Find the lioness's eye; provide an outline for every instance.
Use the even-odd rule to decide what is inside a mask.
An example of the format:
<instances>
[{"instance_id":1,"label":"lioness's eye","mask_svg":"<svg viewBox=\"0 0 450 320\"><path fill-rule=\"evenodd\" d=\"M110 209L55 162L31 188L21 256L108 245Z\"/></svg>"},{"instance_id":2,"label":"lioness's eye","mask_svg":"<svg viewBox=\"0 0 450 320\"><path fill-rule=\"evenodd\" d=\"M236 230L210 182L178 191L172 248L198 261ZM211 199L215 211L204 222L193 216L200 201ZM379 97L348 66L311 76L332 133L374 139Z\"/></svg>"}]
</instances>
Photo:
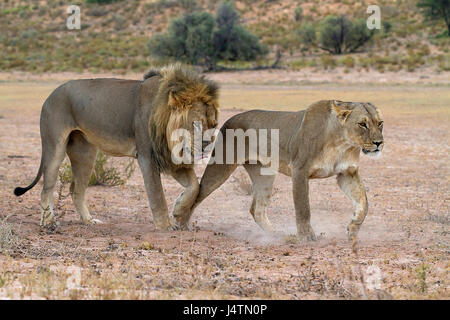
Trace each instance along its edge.
<instances>
[{"instance_id":1,"label":"lioness's eye","mask_svg":"<svg viewBox=\"0 0 450 320\"><path fill-rule=\"evenodd\" d=\"M358 124L360 127L367 129L367 127L365 123L363 122L362 122Z\"/></svg>"}]
</instances>

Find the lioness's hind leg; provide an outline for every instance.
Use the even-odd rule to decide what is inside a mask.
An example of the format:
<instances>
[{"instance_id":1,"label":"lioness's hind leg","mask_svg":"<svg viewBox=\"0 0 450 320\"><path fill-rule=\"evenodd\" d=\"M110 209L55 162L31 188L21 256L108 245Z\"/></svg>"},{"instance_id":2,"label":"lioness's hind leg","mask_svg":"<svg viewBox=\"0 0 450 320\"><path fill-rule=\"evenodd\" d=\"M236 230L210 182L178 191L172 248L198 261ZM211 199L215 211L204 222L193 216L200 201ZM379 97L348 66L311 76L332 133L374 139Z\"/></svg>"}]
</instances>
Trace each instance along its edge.
<instances>
[{"instance_id":1,"label":"lioness's hind leg","mask_svg":"<svg viewBox=\"0 0 450 320\"><path fill-rule=\"evenodd\" d=\"M71 164L73 175L73 181L71 185L71 193L73 202L77 212L80 216L82 223L89 224L101 223L101 221L97 219L93 219L89 212L88 208L85 202L85 192L87 188L97 152L97 148L93 145L86 141L81 132L75 131L71 133L67 147L67 151Z\"/></svg>"},{"instance_id":2,"label":"lioness's hind leg","mask_svg":"<svg viewBox=\"0 0 450 320\"><path fill-rule=\"evenodd\" d=\"M182 185L186 188L181 195L177 199L174 206L173 215L176 220L177 225L173 226L173 229L178 229L178 228L183 230L188 229L188 224L191 214L191 208L195 201L197 197L199 190L199 183L196 175L194 169L184 169L184 168L177 171L172 174L175 179Z\"/></svg>"},{"instance_id":3,"label":"lioness's hind leg","mask_svg":"<svg viewBox=\"0 0 450 320\"><path fill-rule=\"evenodd\" d=\"M274 232L274 228L268 219L266 213L266 206L269 204L272 192L275 175L261 175L261 165L256 165L246 164L244 166L250 177L252 181L252 187L253 199L250 211L255 221L260 227L266 231Z\"/></svg>"}]
</instances>

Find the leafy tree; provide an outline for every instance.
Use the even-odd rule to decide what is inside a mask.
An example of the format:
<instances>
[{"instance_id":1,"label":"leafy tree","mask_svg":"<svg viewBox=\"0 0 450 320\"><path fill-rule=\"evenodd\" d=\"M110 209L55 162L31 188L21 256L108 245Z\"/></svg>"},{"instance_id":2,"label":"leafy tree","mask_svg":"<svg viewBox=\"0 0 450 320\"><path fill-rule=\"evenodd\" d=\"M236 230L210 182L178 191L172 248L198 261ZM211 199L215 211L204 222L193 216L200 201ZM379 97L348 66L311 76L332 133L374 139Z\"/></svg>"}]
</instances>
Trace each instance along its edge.
<instances>
[{"instance_id":1,"label":"leafy tree","mask_svg":"<svg viewBox=\"0 0 450 320\"><path fill-rule=\"evenodd\" d=\"M450 0L418 0L417 7L421 8L422 12L427 19L434 20L444 19L448 29L448 36L450 36Z\"/></svg>"},{"instance_id":2,"label":"leafy tree","mask_svg":"<svg viewBox=\"0 0 450 320\"><path fill-rule=\"evenodd\" d=\"M171 20L166 34L155 34L149 41L147 45L151 54L161 58L170 57L174 57L182 61L196 65L204 65L211 69L215 64L214 50L212 41L214 26L214 19L208 12L194 12Z\"/></svg>"},{"instance_id":3,"label":"leafy tree","mask_svg":"<svg viewBox=\"0 0 450 320\"><path fill-rule=\"evenodd\" d=\"M224 60L229 60L233 61L238 60L242 60L247 61L254 60L267 52L266 48L259 43L259 39L254 35L248 32L244 27L239 24L239 16L232 4L227 1L223 1L219 6L216 15L216 29L213 36L214 48L218 58Z\"/></svg>"},{"instance_id":4,"label":"leafy tree","mask_svg":"<svg viewBox=\"0 0 450 320\"><path fill-rule=\"evenodd\" d=\"M302 44L306 46L310 46L314 44L316 41L316 32L313 24L311 23L305 23L297 30L297 34L299 37Z\"/></svg>"},{"instance_id":5,"label":"leafy tree","mask_svg":"<svg viewBox=\"0 0 450 320\"><path fill-rule=\"evenodd\" d=\"M147 44L150 54L162 58L174 58L195 65L202 65L211 70L215 68L218 59L234 61L237 60L242 60L246 61L255 60L258 56L266 54L267 49L259 43L259 39L254 35L248 32L244 27L239 24L239 16L233 6L228 2L222 2L217 11L215 20L212 15L206 12L195 12L183 15L170 21L167 32L163 34L157 34L152 37Z\"/></svg>"},{"instance_id":6,"label":"leafy tree","mask_svg":"<svg viewBox=\"0 0 450 320\"><path fill-rule=\"evenodd\" d=\"M367 28L366 19L358 19L351 23L350 31L344 38L345 52L353 52L368 42L372 37L374 33L373 31Z\"/></svg>"},{"instance_id":7,"label":"leafy tree","mask_svg":"<svg viewBox=\"0 0 450 320\"><path fill-rule=\"evenodd\" d=\"M353 22L348 19L344 16L327 16L322 22L320 26L319 39L319 47L322 49L334 54L340 54L346 52L353 52L355 51L369 41L373 35L373 31L368 29L364 20L360 19Z\"/></svg>"}]
</instances>

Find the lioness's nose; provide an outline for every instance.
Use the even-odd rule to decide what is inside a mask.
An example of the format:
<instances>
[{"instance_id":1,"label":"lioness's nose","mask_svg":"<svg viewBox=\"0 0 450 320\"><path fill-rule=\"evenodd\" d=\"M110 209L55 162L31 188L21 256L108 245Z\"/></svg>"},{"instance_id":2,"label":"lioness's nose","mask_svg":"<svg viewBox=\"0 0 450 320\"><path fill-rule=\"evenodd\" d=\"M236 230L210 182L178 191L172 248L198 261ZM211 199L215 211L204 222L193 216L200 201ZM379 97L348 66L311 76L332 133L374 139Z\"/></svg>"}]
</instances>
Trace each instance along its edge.
<instances>
[{"instance_id":1,"label":"lioness's nose","mask_svg":"<svg viewBox=\"0 0 450 320\"><path fill-rule=\"evenodd\" d=\"M373 145L374 144L378 147L384 142L382 141L373 141Z\"/></svg>"}]
</instances>

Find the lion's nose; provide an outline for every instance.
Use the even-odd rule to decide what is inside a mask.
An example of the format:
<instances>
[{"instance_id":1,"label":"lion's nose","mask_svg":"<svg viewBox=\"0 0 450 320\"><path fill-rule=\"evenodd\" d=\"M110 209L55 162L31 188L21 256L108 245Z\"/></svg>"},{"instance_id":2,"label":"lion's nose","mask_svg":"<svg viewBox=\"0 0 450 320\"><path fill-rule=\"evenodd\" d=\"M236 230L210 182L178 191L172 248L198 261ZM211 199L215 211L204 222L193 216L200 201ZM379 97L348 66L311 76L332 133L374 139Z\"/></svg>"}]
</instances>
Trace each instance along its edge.
<instances>
[{"instance_id":1,"label":"lion's nose","mask_svg":"<svg viewBox=\"0 0 450 320\"><path fill-rule=\"evenodd\" d=\"M382 141L373 141L373 145L374 144L378 147L384 142Z\"/></svg>"}]
</instances>

